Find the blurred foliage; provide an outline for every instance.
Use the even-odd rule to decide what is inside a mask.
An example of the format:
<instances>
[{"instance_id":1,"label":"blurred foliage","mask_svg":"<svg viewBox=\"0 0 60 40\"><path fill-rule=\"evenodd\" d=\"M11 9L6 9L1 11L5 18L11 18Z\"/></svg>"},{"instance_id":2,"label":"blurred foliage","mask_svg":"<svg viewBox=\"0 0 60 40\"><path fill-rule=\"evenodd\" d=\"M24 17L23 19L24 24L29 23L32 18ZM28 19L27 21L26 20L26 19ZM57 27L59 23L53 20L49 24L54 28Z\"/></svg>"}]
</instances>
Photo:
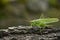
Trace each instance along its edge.
<instances>
[{"instance_id":1,"label":"blurred foliage","mask_svg":"<svg viewBox=\"0 0 60 40\"><path fill-rule=\"evenodd\" d=\"M58 0L49 0L49 2L50 6L58 8L60 8L60 1Z\"/></svg>"},{"instance_id":2,"label":"blurred foliage","mask_svg":"<svg viewBox=\"0 0 60 40\"><path fill-rule=\"evenodd\" d=\"M21 3L25 4L26 2L26 0L18 0L19 3Z\"/></svg>"},{"instance_id":3,"label":"blurred foliage","mask_svg":"<svg viewBox=\"0 0 60 40\"><path fill-rule=\"evenodd\" d=\"M3 8L10 2L7 0L0 0L0 9L3 10Z\"/></svg>"},{"instance_id":4,"label":"blurred foliage","mask_svg":"<svg viewBox=\"0 0 60 40\"><path fill-rule=\"evenodd\" d=\"M57 5L57 0L49 0L49 2L53 5Z\"/></svg>"},{"instance_id":5,"label":"blurred foliage","mask_svg":"<svg viewBox=\"0 0 60 40\"><path fill-rule=\"evenodd\" d=\"M4 4L8 4L9 2L9 0L2 0L1 2Z\"/></svg>"},{"instance_id":6,"label":"blurred foliage","mask_svg":"<svg viewBox=\"0 0 60 40\"><path fill-rule=\"evenodd\" d=\"M6 17L5 13L1 12L0 13L0 20L3 19L7 18Z\"/></svg>"},{"instance_id":7,"label":"blurred foliage","mask_svg":"<svg viewBox=\"0 0 60 40\"><path fill-rule=\"evenodd\" d=\"M8 4L9 5L11 1L9 0L0 0L0 10L4 10L5 6L8 8ZM60 5L58 1L59 0L49 0L49 4L54 7L59 7L60 9ZM28 0L15 0L19 3L26 4L26 1ZM11 10L8 11L12 11L13 6L12 8L10 5L9 9ZM2 14L1 14L2 13L4 12L0 12L0 13L1 15L2 17Z\"/></svg>"},{"instance_id":8,"label":"blurred foliage","mask_svg":"<svg viewBox=\"0 0 60 40\"><path fill-rule=\"evenodd\" d=\"M55 7L56 7L60 6L59 1L60 0L49 0L49 4ZM0 0L0 4L5 5L9 4L11 1L9 0ZM15 0L20 3L25 4L27 0Z\"/></svg>"}]
</instances>

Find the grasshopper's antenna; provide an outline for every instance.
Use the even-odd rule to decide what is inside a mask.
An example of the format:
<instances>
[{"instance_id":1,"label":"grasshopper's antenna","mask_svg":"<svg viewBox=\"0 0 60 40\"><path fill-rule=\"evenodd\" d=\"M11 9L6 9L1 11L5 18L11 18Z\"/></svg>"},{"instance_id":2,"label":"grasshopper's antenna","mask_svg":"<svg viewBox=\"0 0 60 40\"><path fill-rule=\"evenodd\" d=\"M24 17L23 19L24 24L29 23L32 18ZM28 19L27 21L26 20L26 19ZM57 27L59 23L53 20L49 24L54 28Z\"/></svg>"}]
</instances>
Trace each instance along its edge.
<instances>
[{"instance_id":1,"label":"grasshopper's antenna","mask_svg":"<svg viewBox=\"0 0 60 40\"><path fill-rule=\"evenodd\" d=\"M45 12L42 12L40 18L41 19L45 18L49 18Z\"/></svg>"},{"instance_id":2,"label":"grasshopper's antenna","mask_svg":"<svg viewBox=\"0 0 60 40\"><path fill-rule=\"evenodd\" d=\"M46 17L43 12L40 17L40 19L46 18Z\"/></svg>"}]
</instances>

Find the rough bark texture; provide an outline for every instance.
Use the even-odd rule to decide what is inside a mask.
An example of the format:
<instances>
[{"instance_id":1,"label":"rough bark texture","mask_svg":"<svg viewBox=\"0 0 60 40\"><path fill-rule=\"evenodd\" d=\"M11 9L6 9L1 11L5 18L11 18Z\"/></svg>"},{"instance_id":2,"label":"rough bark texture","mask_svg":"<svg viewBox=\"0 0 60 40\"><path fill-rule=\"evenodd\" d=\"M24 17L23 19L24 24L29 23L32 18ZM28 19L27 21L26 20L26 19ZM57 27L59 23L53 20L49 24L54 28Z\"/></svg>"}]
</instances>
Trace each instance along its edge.
<instances>
[{"instance_id":1,"label":"rough bark texture","mask_svg":"<svg viewBox=\"0 0 60 40\"><path fill-rule=\"evenodd\" d=\"M32 27L26 26L22 27L24 26L20 26L18 27L11 27L7 29L0 29L0 40L60 40L60 29L56 28L46 28L42 31L41 32L39 31L43 28Z\"/></svg>"}]
</instances>

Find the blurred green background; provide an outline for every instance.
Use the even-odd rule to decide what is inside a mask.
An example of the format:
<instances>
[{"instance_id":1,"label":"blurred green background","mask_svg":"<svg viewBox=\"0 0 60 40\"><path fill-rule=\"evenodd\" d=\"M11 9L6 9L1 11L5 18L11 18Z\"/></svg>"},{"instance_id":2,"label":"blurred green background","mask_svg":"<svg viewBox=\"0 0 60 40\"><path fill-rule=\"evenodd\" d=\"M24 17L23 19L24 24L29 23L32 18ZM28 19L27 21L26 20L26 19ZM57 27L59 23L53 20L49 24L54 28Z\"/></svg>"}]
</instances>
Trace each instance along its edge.
<instances>
[{"instance_id":1,"label":"blurred green background","mask_svg":"<svg viewBox=\"0 0 60 40\"><path fill-rule=\"evenodd\" d=\"M30 12L30 10L28 11L26 7L25 7L27 3L26 1L28 0L0 0L0 28L6 28L10 26L14 26L25 25L29 25L29 21L33 19L38 19L39 18L41 14L39 13ZM46 14L48 18L49 17L55 17L60 19L60 1L58 0L49 0L49 9ZM60 26L60 22L56 23L54 23L54 26ZM20 13L21 13L21 14L20 15ZM28 16L28 14L29 14L29 15Z\"/></svg>"}]
</instances>

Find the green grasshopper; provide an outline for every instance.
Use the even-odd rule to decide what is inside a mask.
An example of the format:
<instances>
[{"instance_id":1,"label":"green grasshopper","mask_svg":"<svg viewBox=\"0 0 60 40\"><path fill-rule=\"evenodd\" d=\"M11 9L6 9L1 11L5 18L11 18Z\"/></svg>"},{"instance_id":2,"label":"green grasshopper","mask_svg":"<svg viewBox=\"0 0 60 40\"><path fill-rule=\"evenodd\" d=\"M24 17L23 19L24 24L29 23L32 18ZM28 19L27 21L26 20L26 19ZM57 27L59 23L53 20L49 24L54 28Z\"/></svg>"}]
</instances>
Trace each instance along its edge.
<instances>
[{"instance_id":1,"label":"green grasshopper","mask_svg":"<svg viewBox=\"0 0 60 40\"><path fill-rule=\"evenodd\" d=\"M60 20L57 18L43 18L39 19L30 21L31 22L31 26L33 26L44 27L48 25L46 24L55 23L53 22L58 22Z\"/></svg>"},{"instance_id":2,"label":"green grasshopper","mask_svg":"<svg viewBox=\"0 0 60 40\"><path fill-rule=\"evenodd\" d=\"M31 22L31 26L35 26L45 28L48 24L56 22L60 21L59 20L58 18L45 18L44 14L41 14L40 19L38 19L30 21Z\"/></svg>"}]
</instances>

